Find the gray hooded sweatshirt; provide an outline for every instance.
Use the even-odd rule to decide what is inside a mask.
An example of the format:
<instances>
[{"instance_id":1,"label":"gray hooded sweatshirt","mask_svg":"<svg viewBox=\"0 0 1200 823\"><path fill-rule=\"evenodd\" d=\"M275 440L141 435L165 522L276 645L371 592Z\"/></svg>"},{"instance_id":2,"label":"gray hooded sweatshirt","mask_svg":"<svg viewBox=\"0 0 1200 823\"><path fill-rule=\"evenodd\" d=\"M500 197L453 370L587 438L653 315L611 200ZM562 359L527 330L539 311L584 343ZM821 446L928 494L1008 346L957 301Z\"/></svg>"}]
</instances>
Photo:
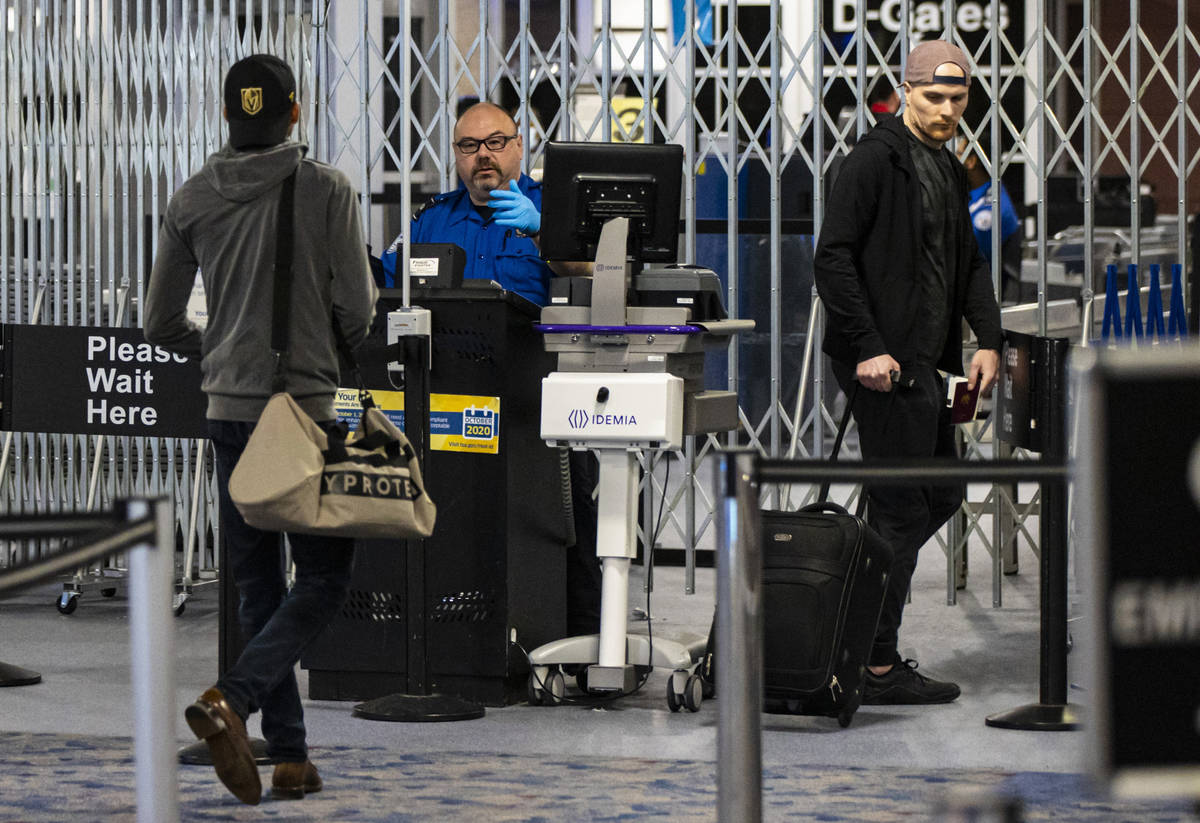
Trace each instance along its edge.
<instances>
[{"instance_id":1,"label":"gray hooded sweatshirt","mask_svg":"<svg viewBox=\"0 0 1200 823\"><path fill-rule=\"evenodd\" d=\"M286 389L316 421L334 419L333 396L340 380L332 325L335 319L352 348L364 339L373 317L377 292L369 266L356 194L345 175L330 166L303 157L308 147L292 141L264 150L236 151L227 144L177 190L167 206L146 298L143 330L148 341L180 354L200 358L209 419L256 422L271 393L273 362L270 345L273 281L279 196L282 182L296 167L293 269ZM185 309L199 268L207 301L208 322L204 331L188 320Z\"/></svg>"}]
</instances>

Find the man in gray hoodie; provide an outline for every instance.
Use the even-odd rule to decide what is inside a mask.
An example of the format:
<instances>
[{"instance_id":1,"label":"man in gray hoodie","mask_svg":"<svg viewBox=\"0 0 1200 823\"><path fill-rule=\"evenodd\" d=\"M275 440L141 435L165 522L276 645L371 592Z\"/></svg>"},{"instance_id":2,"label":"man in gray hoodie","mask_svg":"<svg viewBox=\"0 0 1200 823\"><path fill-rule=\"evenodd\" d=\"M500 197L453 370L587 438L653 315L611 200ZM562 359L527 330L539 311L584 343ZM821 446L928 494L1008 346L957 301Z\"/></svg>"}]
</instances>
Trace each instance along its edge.
<instances>
[{"instance_id":1,"label":"man in gray hoodie","mask_svg":"<svg viewBox=\"0 0 1200 823\"><path fill-rule=\"evenodd\" d=\"M352 348L363 340L372 321L377 294L369 267L356 193L343 173L305 157L307 146L287 140L299 116L294 75L287 63L269 55L251 55L232 66L224 81L224 101L230 141L177 190L167 206L145 303L144 329L147 340L180 354L200 358L210 437L215 451L220 524L240 601L237 615L248 644L235 664L184 713L191 730L208 743L218 778L243 802L256 805L261 797L261 783L245 730L245 717L259 709L268 755L276 762L271 789L276 796L297 797L322 789L321 779L308 757L302 705L294 670L302 652L342 607L349 585L354 545L351 539L288 534L297 575L289 593L285 584L280 535L248 527L229 497L228 479L270 395L274 366L270 342L277 221L294 220L292 283L286 389L313 419L326 428L335 422L333 399L339 376L334 323ZM203 330L188 320L185 309L199 269L207 301L208 323ZM285 180L294 174L294 214L280 215L280 193Z\"/></svg>"}]
</instances>

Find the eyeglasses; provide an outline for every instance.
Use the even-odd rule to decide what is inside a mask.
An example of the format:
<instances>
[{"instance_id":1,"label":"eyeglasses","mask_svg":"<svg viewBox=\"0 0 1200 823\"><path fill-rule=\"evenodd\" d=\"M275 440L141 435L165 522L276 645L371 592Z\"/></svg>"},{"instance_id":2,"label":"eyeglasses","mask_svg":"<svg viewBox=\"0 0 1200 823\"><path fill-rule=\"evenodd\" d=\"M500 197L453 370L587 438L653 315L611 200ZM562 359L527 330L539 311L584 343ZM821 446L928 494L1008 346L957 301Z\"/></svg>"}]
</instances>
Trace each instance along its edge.
<instances>
[{"instance_id":1,"label":"eyeglasses","mask_svg":"<svg viewBox=\"0 0 1200 823\"><path fill-rule=\"evenodd\" d=\"M504 150L509 142L517 138L517 134L512 135L493 135L481 140L473 138L464 138L453 144L458 151L465 155L471 155L477 153L482 145L492 152L500 152Z\"/></svg>"}]
</instances>

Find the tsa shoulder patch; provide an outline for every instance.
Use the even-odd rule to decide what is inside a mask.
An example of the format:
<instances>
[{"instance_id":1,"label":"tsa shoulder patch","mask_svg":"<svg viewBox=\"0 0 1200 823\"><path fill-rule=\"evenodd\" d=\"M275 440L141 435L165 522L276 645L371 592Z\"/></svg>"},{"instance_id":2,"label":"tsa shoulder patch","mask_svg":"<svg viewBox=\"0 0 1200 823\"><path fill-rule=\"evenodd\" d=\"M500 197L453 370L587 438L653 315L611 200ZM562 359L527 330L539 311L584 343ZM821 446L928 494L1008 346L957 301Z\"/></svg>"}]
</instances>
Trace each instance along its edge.
<instances>
[{"instance_id":1,"label":"tsa shoulder patch","mask_svg":"<svg viewBox=\"0 0 1200 823\"><path fill-rule=\"evenodd\" d=\"M430 444L433 449L451 451L497 454L499 449L500 398L467 395L433 394L430 398Z\"/></svg>"}]
</instances>

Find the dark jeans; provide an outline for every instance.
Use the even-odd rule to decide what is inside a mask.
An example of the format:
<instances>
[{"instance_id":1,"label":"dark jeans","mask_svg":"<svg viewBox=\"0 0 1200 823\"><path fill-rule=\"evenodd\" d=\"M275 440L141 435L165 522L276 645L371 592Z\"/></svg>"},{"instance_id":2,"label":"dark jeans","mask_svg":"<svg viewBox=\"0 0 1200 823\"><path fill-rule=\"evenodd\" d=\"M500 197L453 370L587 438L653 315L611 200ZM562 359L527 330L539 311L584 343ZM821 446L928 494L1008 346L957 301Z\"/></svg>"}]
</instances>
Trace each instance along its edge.
<instances>
[{"instance_id":1,"label":"dark jeans","mask_svg":"<svg viewBox=\"0 0 1200 823\"><path fill-rule=\"evenodd\" d=\"M873 647L868 660L869 665L884 666L897 661L898 633L919 550L957 510L963 501L962 485L898 486L871 485L867 490L867 522L894 550L893 564ZM945 386L940 374L932 367L905 367L904 374L917 380L913 387L886 393L859 388L853 410L864 459L957 457L957 447L945 400ZM834 375L849 398L853 390L854 368L833 362Z\"/></svg>"},{"instance_id":2,"label":"dark jeans","mask_svg":"<svg viewBox=\"0 0 1200 823\"><path fill-rule=\"evenodd\" d=\"M280 533L265 532L247 525L231 500L228 489L230 475L254 427L254 423L211 420L207 423L216 458L220 526L226 542L229 568L239 593L238 619L248 643L235 663L216 683L232 708L244 717L257 710L262 710L261 724L269 756L278 762L303 762L307 757L306 737L301 700L294 669L304 649L320 633L341 608L347 596L354 553L354 539L288 534L296 571L294 583L289 593L286 588Z\"/></svg>"}]
</instances>

